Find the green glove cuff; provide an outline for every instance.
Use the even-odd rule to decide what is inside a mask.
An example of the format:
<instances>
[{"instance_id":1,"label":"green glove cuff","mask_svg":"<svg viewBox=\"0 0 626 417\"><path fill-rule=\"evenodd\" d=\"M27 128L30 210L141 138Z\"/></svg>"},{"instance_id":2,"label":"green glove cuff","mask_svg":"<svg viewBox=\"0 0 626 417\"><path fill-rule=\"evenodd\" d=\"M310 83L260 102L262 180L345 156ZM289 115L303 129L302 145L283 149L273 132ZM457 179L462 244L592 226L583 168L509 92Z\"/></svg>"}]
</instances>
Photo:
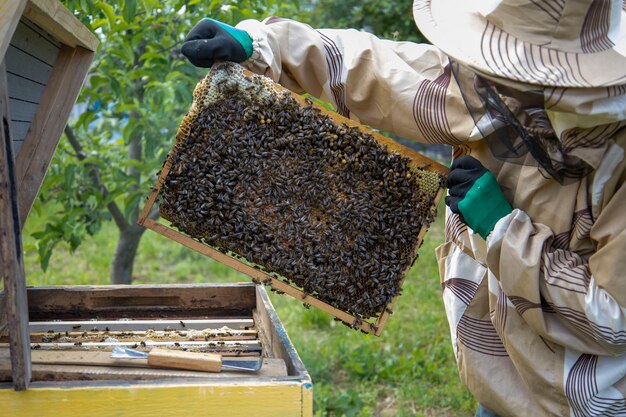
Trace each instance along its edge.
<instances>
[{"instance_id":1,"label":"green glove cuff","mask_svg":"<svg viewBox=\"0 0 626 417\"><path fill-rule=\"evenodd\" d=\"M225 30L236 40L241 44L244 50L246 55L246 59L248 59L252 56L253 50L252 43L252 39L246 31L238 29L234 27L214 19L208 18L203 18L211 21L215 23Z\"/></svg>"},{"instance_id":2,"label":"green glove cuff","mask_svg":"<svg viewBox=\"0 0 626 417\"><path fill-rule=\"evenodd\" d=\"M462 214L465 221L475 232L480 234L485 240L499 220L512 212L512 208L504 196L494 176L491 172L487 172L478 178L463 199L458 204L458 209Z\"/></svg>"}]
</instances>

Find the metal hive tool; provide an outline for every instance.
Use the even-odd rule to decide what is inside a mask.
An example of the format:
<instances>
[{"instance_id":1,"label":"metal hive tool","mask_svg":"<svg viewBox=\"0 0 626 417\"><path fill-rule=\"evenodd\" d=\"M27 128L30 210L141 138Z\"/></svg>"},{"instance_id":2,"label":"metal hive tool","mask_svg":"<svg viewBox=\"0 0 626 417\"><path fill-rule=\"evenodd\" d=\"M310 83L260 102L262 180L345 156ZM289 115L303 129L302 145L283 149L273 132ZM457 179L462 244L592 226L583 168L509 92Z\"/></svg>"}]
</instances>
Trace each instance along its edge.
<instances>
[{"instance_id":1,"label":"metal hive tool","mask_svg":"<svg viewBox=\"0 0 626 417\"><path fill-rule=\"evenodd\" d=\"M380 334L424 236L435 215L447 168L364 127L327 110L281 87L265 77L248 73L235 63L216 64L195 89L193 105L180 126L174 147L163 168L140 220L142 224L250 275L254 281L301 299L307 307L313 305L329 312L355 329ZM145 217L154 203L160 203L160 215L171 223L168 227Z\"/></svg>"}]
</instances>

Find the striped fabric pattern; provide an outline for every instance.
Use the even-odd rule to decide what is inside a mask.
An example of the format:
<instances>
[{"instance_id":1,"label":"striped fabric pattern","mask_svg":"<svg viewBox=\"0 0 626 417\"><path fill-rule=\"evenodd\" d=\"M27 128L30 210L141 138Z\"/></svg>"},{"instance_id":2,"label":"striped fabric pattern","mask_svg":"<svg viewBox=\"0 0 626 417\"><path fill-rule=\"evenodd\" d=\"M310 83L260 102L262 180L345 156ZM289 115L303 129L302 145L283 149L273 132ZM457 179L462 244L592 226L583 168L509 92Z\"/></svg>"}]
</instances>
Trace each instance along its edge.
<instances>
[{"instance_id":1,"label":"striped fabric pattern","mask_svg":"<svg viewBox=\"0 0 626 417\"><path fill-rule=\"evenodd\" d=\"M610 10L611 3L604 0L594 0L591 5L585 18L580 35L581 45L582 52L591 53L600 52L616 46L609 38L608 33L610 27L609 23L611 8Z\"/></svg>"},{"instance_id":2,"label":"striped fabric pattern","mask_svg":"<svg viewBox=\"0 0 626 417\"><path fill-rule=\"evenodd\" d=\"M319 31L317 31L323 42L326 54L326 58L328 69L330 88L334 98L338 113L345 117L349 117L350 112L346 104L346 95L345 86L342 80L343 60L343 56L340 50L334 40Z\"/></svg>"},{"instance_id":3,"label":"striped fabric pattern","mask_svg":"<svg viewBox=\"0 0 626 417\"><path fill-rule=\"evenodd\" d=\"M447 289L451 291L457 298L465 304L469 305L478 290L479 284L473 281L465 279L459 278L451 278L444 281L441 285L443 290Z\"/></svg>"},{"instance_id":4,"label":"striped fabric pattern","mask_svg":"<svg viewBox=\"0 0 626 417\"><path fill-rule=\"evenodd\" d=\"M446 219L445 229L446 239L455 242L461 246L461 237L468 231L468 227L461 220L459 215L454 213L450 213Z\"/></svg>"},{"instance_id":5,"label":"striped fabric pattern","mask_svg":"<svg viewBox=\"0 0 626 417\"><path fill-rule=\"evenodd\" d=\"M562 250L551 251L547 247L543 257L542 256L543 263L541 268L548 285L574 292L585 294L591 277L588 265L579 255L574 252Z\"/></svg>"},{"instance_id":6,"label":"striped fabric pattern","mask_svg":"<svg viewBox=\"0 0 626 417\"><path fill-rule=\"evenodd\" d=\"M590 86L591 82L584 77L579 61L575 53L562 52L545 46L522 42L491 23L487 22L483 31L480 45L482 58L492 72L502 74L503 77L523 82L529 82L542 85L566 84L576 87Z\"/></svg>"},{"instance_id":7,"label":"striped fabric pattern","mask_svg":"<svg viewBox=\"0 0 626 417\"><path fill-rule=\"evenodd\" d=\"M535 303L523 297L515 296L511 296L509 299L521 316L527 311L536 308L542 308L541 303Z\"/></svg>"},{"instance_id":8,"label":"striped fabric pattern","mask_svg":"<svg viewBox=\"0 0 626 417\"><path fill-rule=\"evenodd\" d=\"M507 352L491 320L482 320L471 317L467 315L463 315L460 320L457 327L458 343L462 344L473 351L487 355L498 357L504 357L508 356Z\"/></svg>"},{"instance_id":9,"label":"striped fabric pattern","mask_svg":"<svg viewBox=\"0 0 626 417\"><path fill-rule=\"evenodd\" d=\"M561 17L563 10L565 6L566 2L565 0L530 0L538 9L544 12L554 20L554 22L558 22Z\"/></svg>"},{"instance_id":10,"label":"striped fabric pattern","mask_svg":"<svg viewBox=\"0 0 626 417\"><path fill-rule=\"evenodd\" d=\"M467 2L463 0L414 0L413 14L419 29L429 40L456 61L465 63L482 75L493 76L522 83L543 86L574 87L606 87L626 84L626 19L624 0L502 0L491 2ZM455 36L461 26L464 36Z\"/></svg>"},{"instance_id":11,"label":"striped fabric pattern","mask_svg":"<svg viewBox=\"0 0 626 417\"><path fill-rule=\"evenodd\" d=\"M612 344L621 344L626 343L626 331L615 331L609 327L598 323L591 322L584 313L569 307L552 305L553 309L562 317L566 319L577 331L590 337L596 339L602 339L604 342Z\"/></svg>"},{"instance_id":12,"label":"striped fabric pattern","mask_svg":"<svg viewBox=\"0 0 626 417\"><path fill-rule=\"evenodd\" d=\"M626 400L596 394L599 390L597 379L598 362L599 360L598 356L586 354L581 354L567 374L565 385L565 391L568 398L573 416L580 417L596 416L613 417L622 417L626 416Z\"/></svg>"},{"instance_id":13,"label":"striped fabric pattern","mask_svg":"<svg viewBox=\"0 0 626 417\"><path fill-rule=\"evenodd\" d=\"M446 114L445 100L447 92L451 79L451 69L448 65L441 75L432 81L428 80L424 80L419 86L416 93L413 105L413 114L415 122L418 128L429 142L440 144L459 144L462 142L454 137L448 123L448 118Z\"/></svg>"}]
</instances>

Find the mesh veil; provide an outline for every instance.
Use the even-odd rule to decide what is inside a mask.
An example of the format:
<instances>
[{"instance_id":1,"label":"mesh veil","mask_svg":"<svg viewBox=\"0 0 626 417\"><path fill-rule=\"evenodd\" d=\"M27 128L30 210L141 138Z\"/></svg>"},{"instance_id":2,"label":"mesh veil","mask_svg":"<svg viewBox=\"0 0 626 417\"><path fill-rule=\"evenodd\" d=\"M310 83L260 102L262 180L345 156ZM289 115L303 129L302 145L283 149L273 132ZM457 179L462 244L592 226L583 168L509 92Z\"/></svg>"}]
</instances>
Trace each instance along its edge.
<instances>
[{"instance_id":1,"label":"mesh veil","mask_svg":"<svg viewBox=\"0 0 626 417\"><path fill-rule=\"evenodd\" d=\"M455 62L451 62L452 71L460 88L464 100L476 127L488 145L494 157L500 160L528 166L536 165L541 170L562 184L580 179L592 171L593 167L579 157L569 154L568 150L558 138L542 106L534 103L543 103L543 92L541 88L523 93L530 98L529 103L523 103L515 97L507 96L507 88L477 75Z\"/></svg>"}]
</instances>

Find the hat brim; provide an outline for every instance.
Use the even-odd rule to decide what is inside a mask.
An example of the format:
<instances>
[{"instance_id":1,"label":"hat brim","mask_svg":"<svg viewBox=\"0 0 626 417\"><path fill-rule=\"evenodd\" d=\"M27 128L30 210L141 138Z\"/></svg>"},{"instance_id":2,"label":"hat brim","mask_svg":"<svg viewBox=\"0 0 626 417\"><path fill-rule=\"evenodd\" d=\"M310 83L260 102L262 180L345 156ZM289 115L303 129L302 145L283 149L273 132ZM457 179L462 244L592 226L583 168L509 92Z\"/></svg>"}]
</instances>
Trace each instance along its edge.
<instances>
[{"instance_id":1,"label":"hat brim","mask_svg":"<svg viewBox=\"0 0 626 417\"><path fill-rule=\"evenodd\" d=\"M622 44L597 53L581 53L567 52L523 41L495 26L475 9L475 2L464 0L414 0L413 11L415 21L422 34L432 43L453 59L483 74L527 84L556 87L602 87L626 84L626 41L621 39Z\"/></svg>"}]
</instances>

